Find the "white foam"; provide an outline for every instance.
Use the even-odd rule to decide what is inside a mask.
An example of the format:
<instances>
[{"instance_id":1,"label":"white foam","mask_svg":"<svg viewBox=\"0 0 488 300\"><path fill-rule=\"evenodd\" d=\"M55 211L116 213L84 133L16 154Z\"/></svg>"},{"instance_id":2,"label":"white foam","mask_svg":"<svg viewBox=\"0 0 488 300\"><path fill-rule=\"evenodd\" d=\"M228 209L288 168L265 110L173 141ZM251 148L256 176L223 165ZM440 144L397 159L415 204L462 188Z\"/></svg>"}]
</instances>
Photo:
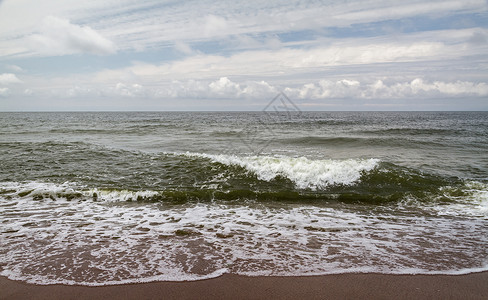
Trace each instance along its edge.
<instances>
[{"instance_id":1,"label":"white foam","mask_svg":"<svg viewBox=\"0 0 488 300\"><path fill-rule=\"evenodd\" d=\"M105 286L125 284L144 283L163 281L179 281L177 282L203 280L217 278L229 272L224 268L206 275L190 274L182 274L181 270L166 270L165 274L146 277L117 280L110 280L95 282L81 282L73 280L55 278L49 279L43 276L39 276L33 275L26 279L26 277L14 271L8 270L3 270L0 274L12 280L24 281L28 283L39 285L50 285L57 284L91 286Z\"/></svg>"},{"instance_id":2,"label":"white foam","mask_svg":"<svg viewBox=\"0 0 488 300\"><path fill-rule=\"evenodd\" d=\"M0 221L3 225L0 234L0 263L3 275L13 279L44 284L62 283L66 284L99 285L170 280L175 281L196 280L215 277L227 273L251 275L297 276L355 272L373 272L399 274L460 274L488 270L485 234L488 230L487 219L477 218L431 216L427 218L421 214L398 214L395 207L382 207L371 212L372 207L348 209L348 206L324 207L304 204L272 207L255 203L251 205L238 205L221 202L165 206L161 203L116 202L116 197L137 196L130 193L111 194L96 190L105 201L94 201L91 194L94 190L84 190L74 184L26 183L0 183ZM81 191L86 196L80 201L70 201L62 196L56 200L34 201L31 196L18 196L17 191L28 191L33 188L47 192L51 189L61 193L65 191Z\"/></svg>"},{"instance_id":3,"label":"white foam","mask_svg":"<svg viewBox=\"0 0 488 300\"><path fill-rule=\"evenodd\" d=\"M89 197L95 195L97 199L101 199L105 201L115 202L122 201L134 201L141 198L146 199L144 198L149 198L153 196L158 195L158 191L148 191L150 190L142 191L116 190L105 190L96 188L94 189L90 189L82 193Z\"/></svg>"},{"instance_id":4,"label":"white foam","mask_svg":"<svg viewBox=\"0 0 488 300\"><path fill-rule=\"evenodd\" d=\"M465 183L465 187L462 190L461 196L451 192L452 187L445 187L441 188L441 192L445 192L443 196L455 201L456 202L449 205L436 205L433 207L440 215L458 215L483 216L488 219L488 184L476 181L470 181Z\"/></svg>"},{"instance_id":5,"label":"white foam","mask_svg":"<svg viewBox=\"0 0 488 300\"><path fill-rule=\"evenodd\" d=\"M480 182L472 181L466 184L467 190L465 191L470 193L468 200L484 215L488 216L488 185Z\"/></svg>"},{"instance_id":6,"label":"white foam","mask_svg":"<svg viewBox=\"0 0 488 300\"><path fill-rule=\"evenodd\" d=\"M12 190L20 194L24 193L27 195L24 197L30 197L38 195L44 195L48 197L51 196L56 197L63 194L74 193L76 188L76 184L72 182L67 182L60 184L31 181L23 183L13 182L4 182L0 183L0 189L7 191Z\"/></svg>"},{"instance_id":7,"label":"white foam","mask_svg":"<svg viewBox=\"0 0 488 300\"><path fill-rule=\"evenodd\" d=\"M234 165L242 167L255 174L261 180L269 181L279 176L285 177L292 181L299 188L321 189L326 188L331 185L351 185L359 180L363 172L367 172L372 170L378 166L379 159L366 159L362 160L358 159L338 160L312 160L305 157L269 156L248 156L222 155L214 155L199 153L187 153L182 154L189 157L198 157L211 159L212 161L228 165Z\"/></svg>"},{"instance_id":8,"label":"white foam","mask_svg":"<svg viewBox=\"0 0 488 300\"><path fill-rule=\"evenodd\" d=\"M78 195L85 199L92 198L109 202L130 201L135 201L141 198L149 198L158 194L160 192L147 190L143 191L115 190L109 190L96 188L88 189L84 186L71 182L65 182L61 184L31 181L29 182L22 183L14 182L6 182L0 183L0 190L3 190L5 195L15 196L21 194L19 195L24 195L20 198L30 198L38 196L42 198L60 199L70 195Z\"/></svg>"}]
</instances>

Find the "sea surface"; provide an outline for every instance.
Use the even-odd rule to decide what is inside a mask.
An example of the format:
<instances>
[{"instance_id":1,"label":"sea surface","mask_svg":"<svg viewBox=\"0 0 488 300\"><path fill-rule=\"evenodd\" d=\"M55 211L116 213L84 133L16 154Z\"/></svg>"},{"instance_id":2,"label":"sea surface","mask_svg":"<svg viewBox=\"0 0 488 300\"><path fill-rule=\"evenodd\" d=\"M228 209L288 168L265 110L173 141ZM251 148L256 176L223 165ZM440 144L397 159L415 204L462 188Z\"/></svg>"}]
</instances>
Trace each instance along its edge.
<instances>
[{"instance_id":1,"label":"sea surface","mask_svg":"<svg viewBox=\"0 0 488 300\"><path fill-rule=\"evenodd\" d=\"M101 285L162 280L183 281L215 277L225 273L249 275L284 276L363 272L398 274L459 274L488 270L488 112L305 112L274 109L260 112L104 112L0 113L0 274L11 279L43 284Z\"/></svg>"}]
</instances>

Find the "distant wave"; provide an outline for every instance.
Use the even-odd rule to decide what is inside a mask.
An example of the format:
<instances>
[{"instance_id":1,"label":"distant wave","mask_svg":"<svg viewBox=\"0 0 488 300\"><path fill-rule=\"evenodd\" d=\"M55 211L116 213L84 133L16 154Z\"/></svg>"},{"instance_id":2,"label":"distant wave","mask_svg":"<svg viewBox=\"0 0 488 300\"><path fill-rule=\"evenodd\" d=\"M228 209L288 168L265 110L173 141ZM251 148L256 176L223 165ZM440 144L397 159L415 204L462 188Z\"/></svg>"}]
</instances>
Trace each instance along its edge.
<instances>
[{"instance_id":1,"label":"distant wave","mask_svg":"<svg viewBox=\"0 0 488 300\"><path fill-rule=\"evenodd\" d=\"M347 147L381 146L386 147L392 146L392 147L415 148L424 148L425 146L436 147L442 146L442 144L429 140L414 140L410 137L406 138L400 135L397 137L387 137L375 136L371 137L361 136L345 136L339 137L315 136L295 137L283 139L279 139L280 142L284 144L305 145L310 145L315 146L315 145Z\"/></svg>"},{"instance_id":2,"label":"distant wave","mask_svg":"<svg viewBox=\"0 0 488 300\"><path fill-rule=\"evenodd\" d=\"M407 135L412 136L425 135L430 136L437 135L441 136L446 135L459 135L467 132L464 130L455 130L451 128L444 129L440 128L389 128L383 129L370 130L357 131L363 134L378 134L401 135Z\"/></svg>"}]
</instances>

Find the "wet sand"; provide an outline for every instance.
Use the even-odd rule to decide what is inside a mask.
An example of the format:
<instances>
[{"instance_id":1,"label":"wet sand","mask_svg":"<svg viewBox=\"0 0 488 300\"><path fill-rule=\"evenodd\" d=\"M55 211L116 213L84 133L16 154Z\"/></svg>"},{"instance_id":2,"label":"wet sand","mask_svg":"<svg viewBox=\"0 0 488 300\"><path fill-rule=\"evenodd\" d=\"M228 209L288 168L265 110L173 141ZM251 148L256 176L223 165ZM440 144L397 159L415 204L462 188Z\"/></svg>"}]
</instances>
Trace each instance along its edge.
<instances>
[{"instance_id":1,"label":"wet sand","mask_svg":"<svg viewBox=\"0 0 488 300\"><path fill-rule=\"evenodd\" d=\"M301 277L250 277L234 275L225 275L212 279L188 282L160 282L93 287L81 286L50 285L46 286L30 284L10 280L4 277L0 277L0 299L7 299L488 299L488 272L463 275L396 275L374 274L347 274Z\"/></svg>"}]
</instances>

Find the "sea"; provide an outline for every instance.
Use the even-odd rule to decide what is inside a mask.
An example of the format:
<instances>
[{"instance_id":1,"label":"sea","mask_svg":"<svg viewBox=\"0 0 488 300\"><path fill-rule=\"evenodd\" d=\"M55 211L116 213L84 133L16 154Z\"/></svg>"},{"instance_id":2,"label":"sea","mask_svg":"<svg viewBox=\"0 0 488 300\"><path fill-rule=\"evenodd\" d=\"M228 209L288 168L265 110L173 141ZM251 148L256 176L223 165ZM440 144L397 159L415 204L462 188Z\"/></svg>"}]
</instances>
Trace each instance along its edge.
<instances>
[{"instance_id":1,"label":"sea","mask_svg":"<svg viewBox=\"0 0 488 300\"><path fill-rule=\"evenodd\" d=\"M254 112L0 112L0 275L16 280L38 284L103 285L157 281L191 281L231 274L251 276L304 276L347 273L418 274L463 274L488 270L488 112L311 112L275 108Z\"/></svg>"}]
</instances>

